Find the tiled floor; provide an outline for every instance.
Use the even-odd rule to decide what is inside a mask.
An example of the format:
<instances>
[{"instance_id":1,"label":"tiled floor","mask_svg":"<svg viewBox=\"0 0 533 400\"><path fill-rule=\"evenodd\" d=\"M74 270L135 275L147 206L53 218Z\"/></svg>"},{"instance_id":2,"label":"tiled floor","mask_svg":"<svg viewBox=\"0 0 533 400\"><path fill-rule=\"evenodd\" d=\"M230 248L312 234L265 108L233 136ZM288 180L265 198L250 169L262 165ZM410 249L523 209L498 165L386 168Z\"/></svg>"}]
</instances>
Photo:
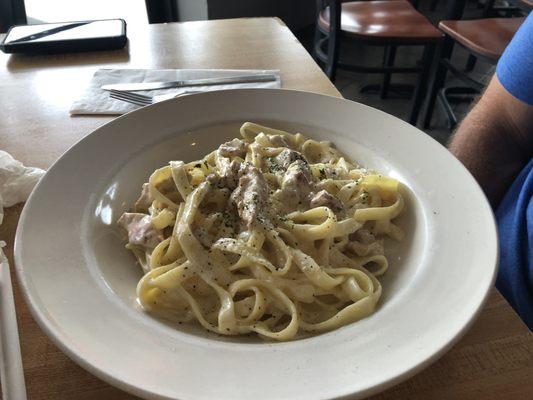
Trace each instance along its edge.
<instances>
[{"instance_id":1,"label":"tiled floor","mask_svg":"<svg viewBox=\"0 0 533 400\"><path fill-rule=\"evenodd\" d=\"M381 83L383 76L379 74L362 74L345 71L339 71L335 82L336 86L345 98L363 103L379 109L406 120L411 106L411 99L391 92L387 99L381 99L377 93L361 93L360 88L370 83ZM447 143L450 133L444 112L437 102L431 126L426 132L443 144ZM414 48L398 48L397 65L415 65L416 61L420 59L422 50ZM383 48L363 49L353 47L345 50L348 52L361 54L364 50L365 54L363 59L375 65L381 63ZM394 74L391 83L416 84L417 75L402 74ZM456 49L453 56L454 65L465 65L468 53L462 49ZM459 103L453 105L455 112L462 118L471 107L470 103ZM475 76L486 75L493 68L489 65L478 63L474 72ZM448 84L454 85L455 79L448 77Z\"/></svg>"},{"instance_id":2,"label":"tiled floor","mask_svg":"<svg viewBox=\"0 0 533 400\"><path fill-rule=\"evenodd\" d=\"M403 119L407 119L411 103L409 98L395 96L392 92L388 99L381 99L378 94L361 93L359 88L370 83L380 83L384 76L380 74L362 74L339 70L335 84L345 98L363 103L387 112ZM369 65L381 65L383 54L383 48L363 46L342 43L341 56L348 62L352 60ZM431 126L426 132L444 145L448 141L451 132L446 125L446 117L438 103ZM398 47L395 65L413 66L421 58L422 48ZM494 67L486 63L478 61L472 76L479 80L490 78ZM437 21L444 12L445 1L441 1L436 11L431 13L428 9L430 1L422 2L421 11L433 21ZM465 66L468 54L464 49L456 47L453 54L452 61L456 66ZM400 74L393 74L392 83L403 83L414 84L416 80L416 75ZM459 103L453 106L458 116L464 116L471 106L469 103ZM476 8L473 3L469 3L465 16L475 16L480 14L480 10ZM310 37L301 38L306 47L310 46ZM448 76L447 84L455 84L454 79Z\"/></svg>"}]
</instances>

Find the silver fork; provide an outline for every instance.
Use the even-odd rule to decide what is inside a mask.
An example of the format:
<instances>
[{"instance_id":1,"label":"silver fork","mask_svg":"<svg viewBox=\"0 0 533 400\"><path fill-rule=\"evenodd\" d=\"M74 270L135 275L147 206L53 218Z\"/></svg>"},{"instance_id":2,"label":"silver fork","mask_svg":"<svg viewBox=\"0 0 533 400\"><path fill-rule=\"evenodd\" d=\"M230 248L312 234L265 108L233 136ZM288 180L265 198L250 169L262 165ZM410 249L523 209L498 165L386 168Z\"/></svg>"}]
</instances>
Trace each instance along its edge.
<instances>
[{"instance_id":1,"label":"silver fork","mask_svg":"<svg viewBox=\"0 0 533 400\"><path fill-rule=\"evenodd\" d=\"M124 101L135 105L144 106L150 105L155 103L158 101L156 96L150 96L132 92L117 90L110 90L110 97L114 99ZM201 92L199 91L187 91L168 98L174 98L186 95Z\"/></svg>"}]
</instances>

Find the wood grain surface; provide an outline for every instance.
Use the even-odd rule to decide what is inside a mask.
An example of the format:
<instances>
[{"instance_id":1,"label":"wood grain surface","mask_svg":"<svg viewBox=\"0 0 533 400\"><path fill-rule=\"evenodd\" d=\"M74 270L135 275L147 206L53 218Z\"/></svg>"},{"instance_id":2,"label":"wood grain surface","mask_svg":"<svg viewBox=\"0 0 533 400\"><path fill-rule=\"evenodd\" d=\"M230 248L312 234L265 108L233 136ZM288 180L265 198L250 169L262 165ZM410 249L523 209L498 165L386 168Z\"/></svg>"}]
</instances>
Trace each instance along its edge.
<instances>
[{"instance_id":1,"label":"wood grain surface","mask_svg":"<svg viewBox=\"0 0 533 400\"><path fill-rule=\"evenodd\" d=\"M100 125L111 120L109 116L69 116L68 111L72 102L80 95L98 68L213 68L280 69L283 87L341 96L284 24L276 18L257 18L129 27L129 47L120 51L49 56L0 56L0 149L7 151L27 165L47 168L68 148ZM480 316L469 331L445 356L418 375L372 398L377 400L426 399L481 399L490 400L503 399L524 400L533 398L533 335L494 288ZM15 298L28 396L31 400L131 399L136 398L105 383L76 365L54 346L42 332L30 314L12 270ZM22 204L6 209L4 223L0 228L0 239L7 242L5 251L13 268L13 241Z\"/></svg>"}]
</instances>

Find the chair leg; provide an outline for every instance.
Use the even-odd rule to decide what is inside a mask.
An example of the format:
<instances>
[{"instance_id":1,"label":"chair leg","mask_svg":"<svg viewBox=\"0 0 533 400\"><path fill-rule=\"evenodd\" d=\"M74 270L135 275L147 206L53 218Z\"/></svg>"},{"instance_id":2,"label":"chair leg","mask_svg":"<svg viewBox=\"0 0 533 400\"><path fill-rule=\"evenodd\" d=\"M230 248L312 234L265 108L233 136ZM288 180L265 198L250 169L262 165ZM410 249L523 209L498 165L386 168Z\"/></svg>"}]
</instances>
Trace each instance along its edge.
<instances>
[{"instance_id":1,"label":"chair leg","mask_svg":"<svg viewBox=\"0 0 533 400\"><path fill-rule=\"evenodd\" d=\"M332 40L331 34L330 36L328 46L328 57L326 63L325 73L331 81L331 83L335 81L338 63L339 57L339 51L340 45L339 40Z\"/></svg>"},{"instance_id":2,"label":"chair leg","mask_svg":"<svg viewBox=\"0 0 533 400\"><path fill-rule=\"evenodd\" d=\"M409 119L409 123L416 126L421 107L426 94L427 83L434 58L436 43L430 43L425 46L422 61L422 69L419 76L419 79L414 92L412 108Z\"/></svg>"},{"instance_id":3,"label":"chair leg","mask_svg":"<svg viewBox=\"0 0 533 400\"><path fill-rule=\"evenodd\" d=\"M429 127L435 107L438 91L443 87L446 78L447 70L446 66L440 61L443 59L449 59L453 51L454 41L447 37L441 44L437 52L435 69L432 77L430 81L430 88L428 92L423 124L423 128L426 129Z\"/></svg>"},{"instance_id":4,"label":"chair leg","mask_svg":"<svg viewBox=\"0 0 533 400\"><path fill-rule=\"evenodd\" d=\"M383 64L384 67L393 67L396 53L396 46L387 46L385 48ZM383 100L387 97L388 91L390 85L391 77L391 73L385 73L384 76L380 91L380 96Z\"/></svg>"},{"instance_id":5,"label":"chair leg","mask_svg":"<svg viewBox=\"0 0 533 400\"><path fill-rule=\"evenodd\" d=\"M443 107L447 117L448 121L448 126L449 130L452 130L457 124L458 123L457 118L454 113L450 103L447 98L447 88L442 88L438 93L438 97Z\"/></svg>"},{"instance_id":6,"label":"chair leg","mask_svg":"<svg viewBox=\"0 0 533 400\"><path fill-rule=\"evenodd\" d=\"M477 96L481 93L480 90L470 87L443 87L438 94L438 99L446 115L448 122L448 128L452 131L458 123L457 117L451 105L451 101L458 102L472 102L476 96Z\"/></svg>"},{"instance_id":7,"label":"chair leg","mask_svg":"<svg viewBox=\"0 0 533 400\"><path fill-rule=\"evenodd\" d=\"M470 54L467 61L465 68L465 72L471 72L475 67L477 59L474 55Z\"/></svg>"},{"instance_id":8,"label":"chair leg","mask_svg":"<svg viewBox=\"0 0 533 400\"><path fill-rule=\"evenodd\" d=\"M443 86L446 78L447 68L440 62L440 58L439 56L436 72L429 89L426 107L423 124L423 128L425 129L429 128L435 107L438 92Z\"/></svg>"},{"instance_id":9,"label":"chair leg","mask_svg":"<svg viewBox=\"0 0 533 400\"><path fill-rule=\"evenodd\" d=\"M318 27L318 22L315 27L314 38L313 43L313 47L312 56L317 63L319 60L317 56L317 47L321 37L320 31Z\"/></svg>"},{"instance_id":10,"label":"chair leg","mask_svg":"<svg viewBox=\"0 0 533 400\"><path fill-rule=\"evenodd\" d=\"M339 58L340 44L341 38L341 7L339 6L333 8L330 12L330 30L328 36L328 51L325 72L329 79L333 82L335 81L337 69Z\"/></svg>"}]
</instances>

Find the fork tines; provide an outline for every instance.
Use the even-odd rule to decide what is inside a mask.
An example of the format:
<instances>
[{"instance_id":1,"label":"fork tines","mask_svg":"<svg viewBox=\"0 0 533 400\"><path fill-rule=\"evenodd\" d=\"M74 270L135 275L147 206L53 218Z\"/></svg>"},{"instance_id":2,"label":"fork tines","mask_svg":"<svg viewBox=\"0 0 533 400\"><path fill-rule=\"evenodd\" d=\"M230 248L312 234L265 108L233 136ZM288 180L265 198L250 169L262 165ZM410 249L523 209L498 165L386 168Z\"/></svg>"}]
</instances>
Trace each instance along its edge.
<instances>
[{"instance_id":1,"label":"fork tines","mask_svg":"<svg viewBox=\"0 0 533 400\"><path fill-rule=\"evenodd\" d=\"M119 100L125 101L136 105L143 106L149 105L153 103L152 97L136 93L124 91L116 90L110 90L110 97Z\"/></svg>"}]
</instances>

